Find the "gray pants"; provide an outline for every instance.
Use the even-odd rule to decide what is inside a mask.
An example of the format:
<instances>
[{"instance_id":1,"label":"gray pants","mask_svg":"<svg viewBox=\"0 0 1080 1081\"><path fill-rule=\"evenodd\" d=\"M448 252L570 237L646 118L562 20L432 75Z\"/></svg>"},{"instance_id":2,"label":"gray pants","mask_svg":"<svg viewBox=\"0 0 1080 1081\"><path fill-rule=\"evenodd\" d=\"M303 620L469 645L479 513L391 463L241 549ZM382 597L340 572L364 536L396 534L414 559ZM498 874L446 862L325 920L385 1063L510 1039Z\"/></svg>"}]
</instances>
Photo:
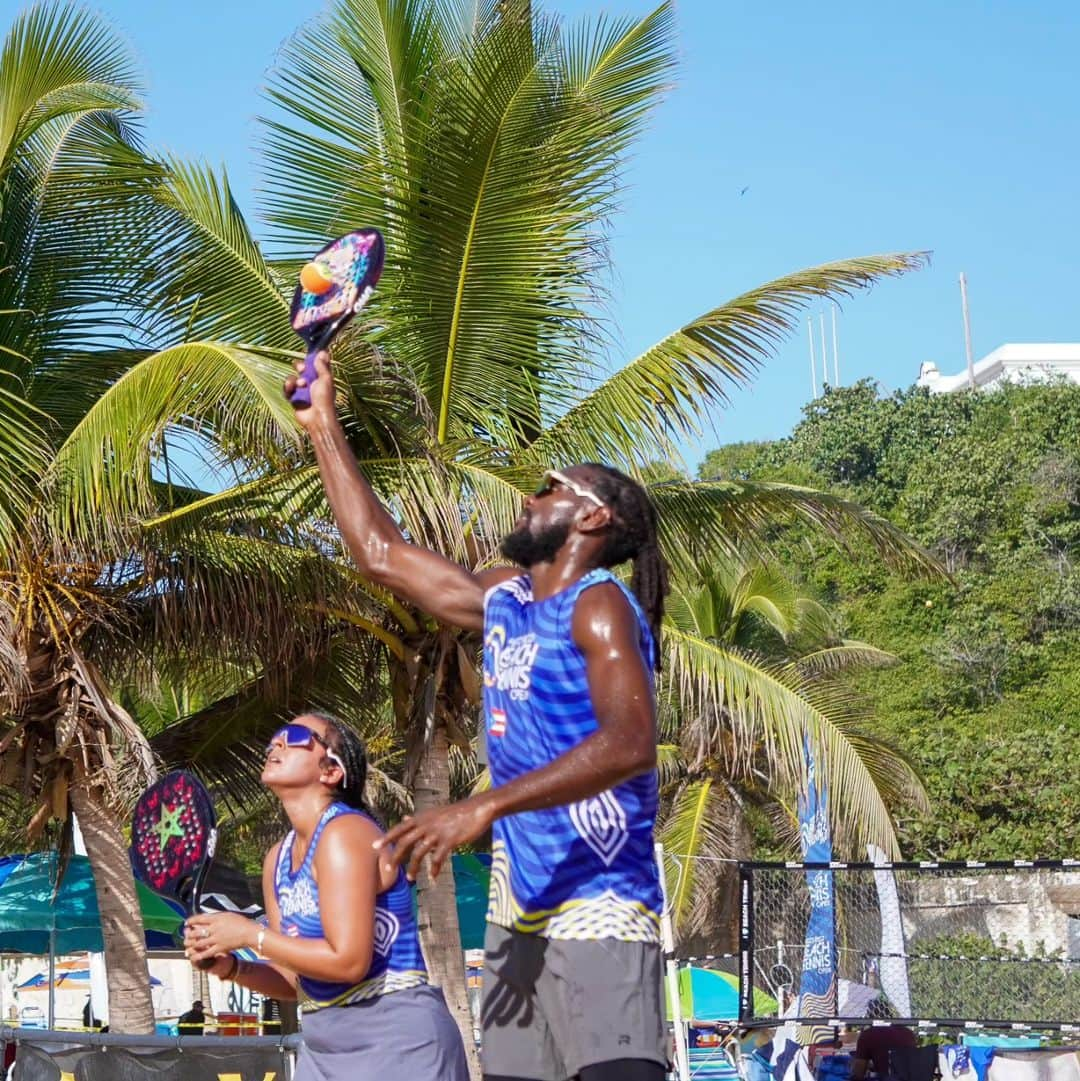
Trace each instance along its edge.
<instances>
[{"instance_id":1,"label":"gray pants","mask_svg":"<svg viewBox=\"0 0 1080 1081\"><path fill-rule=\"evenodd\" d=\"M667 1041L661 996L661 957L659 945L613 940L561 941L515 932L489 923L486 931L482 1018L482 1059L485 1076L535 1079L539 1081L567 1081L587 1066L616 1060L642 1059L667 1065Z\"/></svg>"},{"instance_id":2,"label":"gray pants","mask_svg":"<svg viewBox=\"0 0 1080 1081\"><path fill-rule=\"evenodd\" d=\"M469 1081L461 1035L446 1005L441 990L427 985L391 992L351 1006L329 1007L304 1013L302 1024L303 1042L292 1081Z\"/></svg>"}]
</instances>

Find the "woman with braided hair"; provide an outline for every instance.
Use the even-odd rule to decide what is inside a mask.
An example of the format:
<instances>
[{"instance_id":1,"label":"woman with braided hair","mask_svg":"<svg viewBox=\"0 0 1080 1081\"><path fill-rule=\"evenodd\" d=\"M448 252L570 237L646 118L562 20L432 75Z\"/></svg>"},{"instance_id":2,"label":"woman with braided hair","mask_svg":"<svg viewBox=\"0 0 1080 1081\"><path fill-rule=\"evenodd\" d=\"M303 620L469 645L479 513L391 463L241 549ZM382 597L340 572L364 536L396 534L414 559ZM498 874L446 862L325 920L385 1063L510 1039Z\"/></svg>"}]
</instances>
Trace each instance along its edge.
<instances>
[{"instance_id":1,"label":"woman with braided hair","mask_svg":"<svg viewBox=\"0 0 1080 1081\"><path fill-rule=\"evenodd\" d=\"M264 926L237 913L201 913L188 918L184 946L192 962L212 960L214 974L276 999L301 999L304 1042L293 1078L297 1081L411 1081L416 1077L468 1081L462 1040L440 991L428 984L413 912L412 888L387 851L375 851L384 832L363 801L368 763L362 741L347 726L327 715L306 713L279 729L269 744L261 781L279 797L292 829L264 860L263 889L269 925ZM231 952L245 947L255 950L264 963L242 961Z\"/></svg>"}]
</instances>

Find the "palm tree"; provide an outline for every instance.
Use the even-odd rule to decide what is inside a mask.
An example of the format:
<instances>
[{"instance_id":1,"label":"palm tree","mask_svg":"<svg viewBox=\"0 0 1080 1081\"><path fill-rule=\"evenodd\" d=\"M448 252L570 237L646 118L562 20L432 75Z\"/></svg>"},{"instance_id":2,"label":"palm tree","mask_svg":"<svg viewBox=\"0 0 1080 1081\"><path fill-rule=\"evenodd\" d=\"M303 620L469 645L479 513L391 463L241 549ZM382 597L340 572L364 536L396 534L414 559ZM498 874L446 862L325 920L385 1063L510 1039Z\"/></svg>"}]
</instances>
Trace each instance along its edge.
<instances>
[{"instance_id":1,"label":"palm tree","mask_svg":"<svg viewBox=\"0 0 1080 1081\"><path fill-rule=\"evenodd\" d=\"M122 213L117 191L137 154L131 124L141 105L130 59L102 22L64 7L34 8L14 22L0 55L0 338L0 459L0 706L5 724L2 781L35 803L28 829L33 840L52 816L67 820L69 801L80 816L97 873L98 898L112 969L110 1007L119 1026L152 1031L153 1017L140 928L129 919L137 907L124 844L110 807L121 798L121 775L137 786L153 771L145 739L110 694L86 645L99 625L117 616L116 592L97 588L104 564L54 530L46 480L68 412L63 397L66 380L99 334L106 338L119 329L86 314L93 303L107 301L116 270L106 256L95 266L97 235ZM99 374L117 363L118 351L99 345ZM73 405L82 390L72 385Z\"/></svg>"},{"instance_id":2,"label":"palm tree","mask_svg":"<svg viewBox=\"0 0 1080 1081\"><path fill-rule=\"evenodd\" d=\"M314 467L279 436L287 426L265 377L295 345L287 326L288 299L298 266L328 237L360 224L378 225L387 237L388 260L379 295L360 326L340 338L334 353L347 432L362 466L410 536L476 568L489 563L539 470L566 461L603 458L633 470L673 454L675 441L758 367L794 325L804 305L921 265L918 255L885 255L826 264L759 286L676 330L611 376L600 309L607 223L618 200L621 162L673 74L675 31L669 2L639 20L594 20L567 31L520 0L340 0L286 46L269 92L276 111L266 127L267 259L241 217L224 179L201 167L171 163L156 194L162 243L141 329L158 342L186 342L143 361L125 391L152 420L141 434L157 438L166 419L236 464L240 484L152 516L144 493L124 489L117 502L156 535L274 531L302 528L320 553L339 554ZM380 643L389 665L388 687L417 810L449 798L454 745L467 755L478 693L475 643L369 587L363 608L322 606L327 619L365 631ZM667 551L688 575L706 558L749 542L779 515L794 514L838 537L861 538L894 563L926 569L932 562L887 523L842 500L791 486L684 482L656 486ZM421 882L422 925L428 960L468 1033L451 881ZM84 441L80 467L110 473L92 452L118 421L121 398L112 391L113 405L97 412L95 438ZM243 719L217 728L215 748L244 735ZM195 743L206 729L205 716L181 724ZM227 395L227 407L212 405L214 391Z\"/></svg>"},{"instance_id":3,"label":"palm tree","mask_svg":"<svg viewBox=\"0 0 1080 1081\"><path fill-rule=\"evenodd\" d=\"M313 535L292 525L285 536L265 515L258 530L201 531L198 538L139 525L206 493L187 487L167 461L167 418L143 407L159 392L155 379L170 379L170 404L193 431L223 433L220 445L242 452L254 443L272 463L296 454L292 417L278 390L284 367L239 351L178 346L159 355L130 346L142 331L132 320L163 237L158 191L163 169L146 158L137 140L138 86L126 51L102 20L67 5L33 7L14 22L0 54L0 734L0 785L29 805L28 840L39 844L48 823L59 822L61 852L70 850L71 809L77 814L94 871L109 975L110 1023L117 1032L154 1030L142 929L122 827L133 797L154 777L157 763L148 728L135 722L120 698L149 699L164 685L192 687L196 703L225 710L239 688L254 687L259 729L274 723L270 714L306 694L305 675L325 683L318 666L330 653L312 646L329 638L324 610L341 606L362 614L366 602L344 568L320 558ZM348 671L371 668L371 639L336 632L334 657ZM229 427L237 386L244 394L243 425ZM261 387L266 405L260 412L246 398Z\"/></svg>"},{"instance_id":4,"label":"palm tree","mask_svg":"<svg viewBox=\"0 0 1080 1081\"><path fill-rule=\"evenodd\" d=\"M665 630L665 655L670 667L671 691L662 717L665 809L659 832L665 848L674 923L682 936L708 932L725 934L722 948L733 950L736 925L731 861L752 856L750 808L765 808L781 846L794 855L799 849L793 798L805 776L803 737L808 734L829 781L831 818L836 849L851 859L873 841L895 858L900 855L890 810L904 803L925 806L926 796L910 764L891 746L867 733L865 707L843 677L851 671L893 664L895 658L864 643L840 638L827 610L803 594L774 565L738 557L720 561L693 583L680 583L672 593Z\"/></svg>"}]
</instances>

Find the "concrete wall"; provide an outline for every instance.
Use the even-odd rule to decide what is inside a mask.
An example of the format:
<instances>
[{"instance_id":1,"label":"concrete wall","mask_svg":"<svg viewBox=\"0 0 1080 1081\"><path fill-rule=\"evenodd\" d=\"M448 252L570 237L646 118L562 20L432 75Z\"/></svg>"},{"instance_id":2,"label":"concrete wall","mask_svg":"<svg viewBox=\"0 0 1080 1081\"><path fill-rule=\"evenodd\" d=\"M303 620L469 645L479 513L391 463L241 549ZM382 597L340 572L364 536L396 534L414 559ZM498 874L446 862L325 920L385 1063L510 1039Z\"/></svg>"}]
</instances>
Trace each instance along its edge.
<instances>
[{"instance_id":1,"label":"concrete wall","mask_svg":"<svg viewBox=\"0 0 1080 1081\"><path fill-rule=\"evenodd\" d=\"M1046 871L961 875L954 872L946 876L927 875L908 879L903 886L903 917L905 934L910 952L917 952L917 941L938 935L968 933L984 935L999 945L1003 938L1009 947L1022 946L1029 955L1039 950L1069 957L1076 948L1075 925L1070 918L1080 918L1080 875L1079 871Z\"/></svg>"}]
</instances>

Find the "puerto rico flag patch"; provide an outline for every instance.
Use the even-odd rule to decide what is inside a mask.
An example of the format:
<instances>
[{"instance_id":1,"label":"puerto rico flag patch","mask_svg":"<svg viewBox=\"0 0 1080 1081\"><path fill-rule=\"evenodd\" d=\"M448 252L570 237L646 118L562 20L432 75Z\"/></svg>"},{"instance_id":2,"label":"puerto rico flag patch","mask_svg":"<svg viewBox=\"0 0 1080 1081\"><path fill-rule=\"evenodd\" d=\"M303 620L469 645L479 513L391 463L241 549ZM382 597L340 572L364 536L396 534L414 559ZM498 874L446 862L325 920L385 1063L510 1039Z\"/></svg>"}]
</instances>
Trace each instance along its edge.
<instances>
[{"instance_id":1,"label":"puerto rico flag patch","mask_svg":"<svg viewBox=\"0 0 1080 1081\"><path fill-rule=\"evenodd\" d=\"M506 728L507 720L507 716L504 710L497 708L490 709L491 721L489 732L490 735L500 737L504 735Z\"/></svg>"}]
</instances>

